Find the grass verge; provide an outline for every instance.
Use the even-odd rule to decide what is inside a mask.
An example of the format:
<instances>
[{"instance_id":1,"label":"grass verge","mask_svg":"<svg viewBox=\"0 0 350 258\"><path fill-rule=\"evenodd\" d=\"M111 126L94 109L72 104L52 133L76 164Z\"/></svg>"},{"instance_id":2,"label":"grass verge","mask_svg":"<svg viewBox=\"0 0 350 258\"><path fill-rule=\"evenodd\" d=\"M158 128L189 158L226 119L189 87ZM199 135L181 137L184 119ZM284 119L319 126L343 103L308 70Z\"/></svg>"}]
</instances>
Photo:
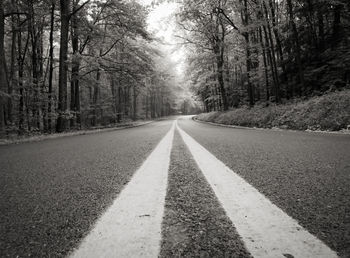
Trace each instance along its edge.
<instances>
[{"instance_id":1,"label":"grass verge","mask_svg":"<svg viewBox=\"0 0 350 258\"><path fill-rule=\"evenodd\" d=\"M203 121L229 125L264 128L275 128L299 130L308 130L337 131L350 129L350 90L344 90L317 97L304 101L282 105L271 105L267 106L257 105L251 108L247 107L238 108L227 112L216 112L204 113L197 116L196 119Z\"/></svg>"}]
</instances>

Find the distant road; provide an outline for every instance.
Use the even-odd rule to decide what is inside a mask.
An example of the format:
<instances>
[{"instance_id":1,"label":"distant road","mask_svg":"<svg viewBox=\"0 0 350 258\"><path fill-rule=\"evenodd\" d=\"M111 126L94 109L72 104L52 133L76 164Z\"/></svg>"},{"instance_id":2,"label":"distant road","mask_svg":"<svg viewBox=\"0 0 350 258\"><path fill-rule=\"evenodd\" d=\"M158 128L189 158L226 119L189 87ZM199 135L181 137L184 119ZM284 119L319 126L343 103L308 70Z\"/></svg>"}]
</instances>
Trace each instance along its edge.
<instances>
[{"instance_id":1,"label":"distant road","mask_svg":"<svg viewBox=\"0 0 350 258\"><path fill-rule=\"evenodd\" d=\"M228 215L226 207L203 175L174 125L174 119L155 122L141 127L87 135L74 136L17 145L0 146L0 256L16 257L31 256L37 257L64 256L79 248L81 242L92 234L93 230L99 234L104 235L95 223L113 223L113 211L106 220L106 214L115 207L123 207L119 200L125 188L128 197L143 187L156 163L161 170L154 175L156 182L165 186L156 191L166 191L165 204L160 201L148 202L150 208L164 212L164 216L153 223L159 223L159 247L153 249L164 257L175 255L190 256L206 254L220 256L227 254L248 258L251 252L239 226ZM350 135L261 130L233 129L195 122L187 117L180 117L176 124L195 141L248 183L307 231L325 243L325 249L329 247L345 258L350 252ZM139 168L149 156L161 148L159 164L154 157L151 165L141 173ZM174 143L169 140L163 147L159 147L159 142L169 133L173 134ZM135 217L144 220L154 217L150 212ZM171 155L170 164L166 164L163 155ZM149 188L159 187L149 181ZM136 178L140 178L140 183L135 183Z\"/></svg>"}]
</instances>

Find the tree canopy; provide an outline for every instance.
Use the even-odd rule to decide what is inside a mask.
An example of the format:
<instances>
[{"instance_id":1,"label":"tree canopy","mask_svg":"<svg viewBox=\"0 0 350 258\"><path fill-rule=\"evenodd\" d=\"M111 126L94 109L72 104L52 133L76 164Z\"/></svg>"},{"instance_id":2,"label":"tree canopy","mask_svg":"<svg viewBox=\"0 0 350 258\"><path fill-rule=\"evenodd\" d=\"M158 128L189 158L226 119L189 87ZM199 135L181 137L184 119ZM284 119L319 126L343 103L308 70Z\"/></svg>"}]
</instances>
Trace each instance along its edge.
<instances>
[{"instance_id":1,"label":"tree canopy","mask_svg":"<svg viewBox=\"0 0 350 258\"><path fill-rule=\"evenodd\" d=\"M350 28L350 6L349 1L341 0L311 0L307 1L287 0L184 0L178 14L178 25L182 32L180 37L190 50L188 60L188 76L195 94L200 97L207 111L214 110L226 110L235 106L248 104L252 106L257 102L269 102L281 103L294 98L304 98L325 93L346 86L350 82L348 65L350 60L349 34Z\"/></svg>"},{"instance_id":2,"label":"tree canopy","mask_svg":"<svg viewBox=\"0 0 350 258\"><path fill-rule=\"evenodd\" d=\"M167 61L156 39L147 29L146 21L149 9L135 0L126 1L118 0L50 0L46 1L34 0L27 1L17 0L1 0L0 33L0 56L1 60L0 71L1 86L0 91L0 131L24 133L28 131L50 132L104 125L132 119L153 118L174 113L176 103L170 72L159 68Z\"/></svg>"}]
</instances>

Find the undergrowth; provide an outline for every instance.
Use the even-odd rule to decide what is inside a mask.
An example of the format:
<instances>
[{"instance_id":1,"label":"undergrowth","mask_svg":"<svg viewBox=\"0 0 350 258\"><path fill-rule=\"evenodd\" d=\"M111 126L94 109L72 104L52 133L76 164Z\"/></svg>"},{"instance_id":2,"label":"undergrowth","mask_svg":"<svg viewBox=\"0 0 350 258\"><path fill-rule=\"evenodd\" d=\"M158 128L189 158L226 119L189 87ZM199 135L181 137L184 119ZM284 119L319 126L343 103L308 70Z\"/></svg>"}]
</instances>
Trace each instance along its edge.
<instances>
[{"instance_id":1,"label":"undergrowth","mask_svg":"<svg viewBox=\"0 0 350 258\"><path fill-rule=\"evenodd\" d=\"M198 120L223 124L230 125L265 128L271 128L276 127L284 129L305 130L319 130L336 131L350 128L350 89L331 93L304 101L300 101L295 103L290 103L282 105L276 105L272 104L268 106L257 105L251 108L247 107L238 108L225 112L216 112L204 113L197 116Z\"/></svg>"}]
</instances>

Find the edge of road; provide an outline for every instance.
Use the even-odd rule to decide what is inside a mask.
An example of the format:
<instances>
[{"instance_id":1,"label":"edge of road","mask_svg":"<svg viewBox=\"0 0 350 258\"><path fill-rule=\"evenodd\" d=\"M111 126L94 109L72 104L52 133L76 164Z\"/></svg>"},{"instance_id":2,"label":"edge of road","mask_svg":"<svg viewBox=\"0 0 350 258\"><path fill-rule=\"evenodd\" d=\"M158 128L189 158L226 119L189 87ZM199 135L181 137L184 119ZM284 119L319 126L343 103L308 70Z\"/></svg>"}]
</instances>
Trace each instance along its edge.
<instances>
[{"instance_id":1,"label":"edge of road","mask_svg":"<svg viewBox=\"0 0 350 258\"><path fill-rule=\"evenodd\" d=\"M11 140L12 139L0 139L0 146L4 146L18 144L33 142L43 141L46 140L72 136L85 135L94 134L102 132L107 132L131 128L143 126L154 122L158 120L151 120L149 121L140 122L136 122L129 124L123 125L119 127L118 126L109 128L88 129L84 130L80 130L68 132L49 134L45 134L27 137L24 138Z\"/></svg>"},{"instance_id":2,"label":"edge of road","mask_svg":"<svg viewBox=\"0 0 350 258\"><path fill-rule=\"evenodd\" d=\"M327 131L315 130L317 131L309 130L301 130L285 129L274 127L275 128L270 128L250 127L240 126L234 125L230 125L212 122L205 121L197 119L195 115L194 117L193 115L192 120L199 123L208 124L216 126L225 127L236 129L256 130L271 131L277 131L284 132L282 131L289 132L297 132L316 133L326 134L337 135L350 135L350 130L334 131Z\"/></svg>"}]
</instances>

